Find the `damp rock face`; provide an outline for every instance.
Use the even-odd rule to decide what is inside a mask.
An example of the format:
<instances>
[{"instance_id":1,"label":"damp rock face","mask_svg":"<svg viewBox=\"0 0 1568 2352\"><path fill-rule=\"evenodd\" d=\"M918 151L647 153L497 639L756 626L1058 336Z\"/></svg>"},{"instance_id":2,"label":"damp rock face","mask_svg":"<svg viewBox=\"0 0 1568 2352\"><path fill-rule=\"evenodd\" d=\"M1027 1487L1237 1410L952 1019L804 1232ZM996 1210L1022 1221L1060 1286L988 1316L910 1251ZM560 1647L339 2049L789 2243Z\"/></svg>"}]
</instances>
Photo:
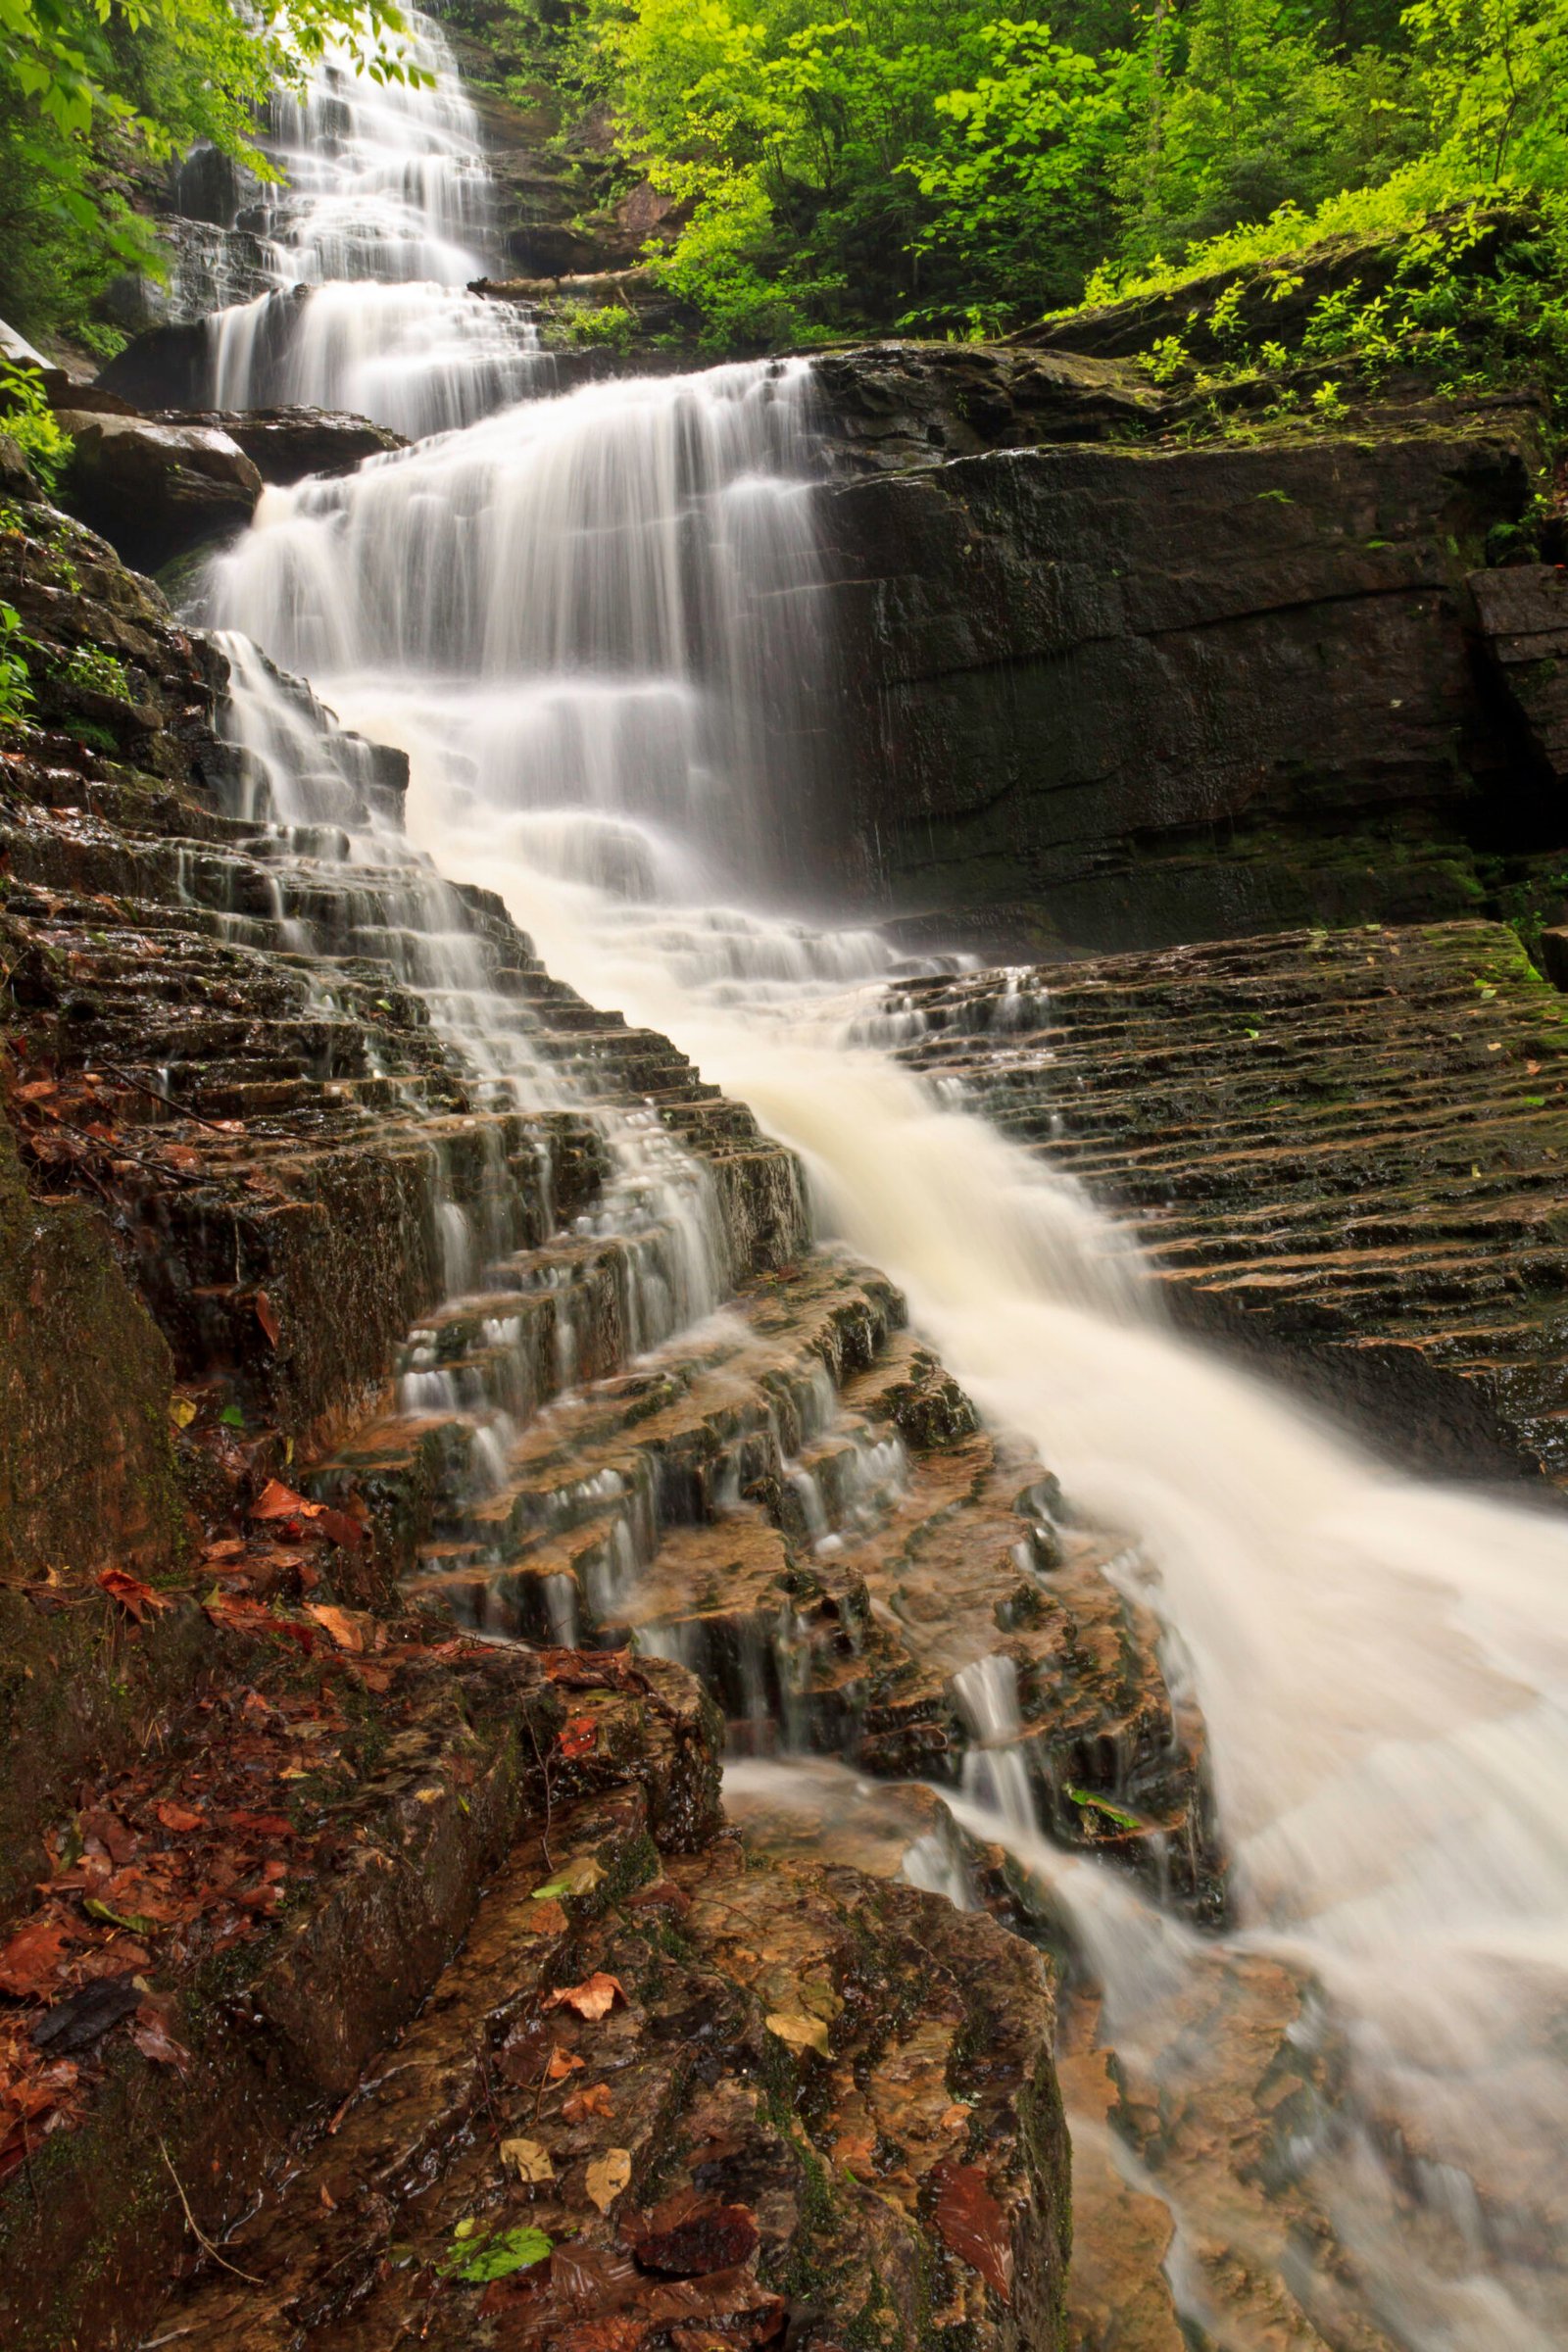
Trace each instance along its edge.
<instances>
[{"instance_id":1,"label":"damp rock face","mask_svg":"<svg viewBox=\"0 0 1568 2352\"><path fill-rule=\"evenodd\" d=\"M66 410L57 411L58 421L75 443L69 470L70 498L83 520L110 540L127 564L149 571L187 551L238 530L248 522L262 494L263 477L235 439L216 425L178 424L138 416Z\"/></svg>"},{"instance_id":2,"label":"damp rock face","mask_svg":"<svg viewBox=\"0 0 1568 2352\"><path fill-rule=\"evenodd\" d=\"M1463 915L1482 895L1465 806L1482 789L1495 828L1527 827L1539 788L1535 761L1499 721L1467 585L1494 527L1516 524L1528 502L1537 441L1530 416L1387 419L1361 437L1203 446L1173 439L1154 393L1118 360L1047 352L935 358L897 347L826 357L816 370L838 477L820 499L851 740L805 830L812 872L839 871L847 903L926 945L967 944L1009 961L1048 953L1053 942L1109 951L1323 922Z\"/></svg>"},{"instance_id":3,"label":"damp rock face","mask_svg":"<svg viewBox=\"0 0 1568 2352\"><path fill-rule=\"evenodd\" d=\"M1531 967L1514 933L1498 924L1467 923L1300 933L912 984L899 1001L924 1027L903 1057L930 1076L958 1081L971 1104L1049 1165L1068 1171L1140 1238L1154 1282L1183 1321L1285 1375L1423 1468L1452 1477L1567 1476L1561 1188L1568 1152L1568 1005Z\"/></svg>"}]
</instances>

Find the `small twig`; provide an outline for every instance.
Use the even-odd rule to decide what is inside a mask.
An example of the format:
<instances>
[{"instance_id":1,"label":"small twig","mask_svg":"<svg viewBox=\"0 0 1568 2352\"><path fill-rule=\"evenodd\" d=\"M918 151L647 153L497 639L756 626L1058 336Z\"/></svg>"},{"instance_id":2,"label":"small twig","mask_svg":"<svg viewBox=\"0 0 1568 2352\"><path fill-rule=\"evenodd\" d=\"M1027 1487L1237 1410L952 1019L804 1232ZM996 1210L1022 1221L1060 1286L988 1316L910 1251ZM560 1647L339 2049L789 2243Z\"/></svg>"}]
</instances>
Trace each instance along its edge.
<instances>
[{"instance_id":1,"label":"small twig","mask_svg":"<svg viewBox=\"0 0 1568 2352\"><path fill-rule=\"evenodd\" d=\"M545 1804L545 1814L540 1842L547 1871L553 1874L555 1867L550 1845L550 1834L552 1823L553 1794L550 1766L540 1749L537 1732L530 1719L528 1725L529 1736L543 1780Z\"/></svg>"},{"instance_id":2,"label":"small twig","mask_svg":"<svg viewBox=\"0 0 1568 2352\"><path fill-rule=\"evenodd\" d=\"M98 1065L136 1090L161 1102L187 1120L220 1134L226 1132L220 1123L208 1119L122 1066L102 1060Z\"/></svg>"},{"instance_id":3,"label":"small twig","mask_svg":"<svg viewBox=\"0 0 1568 2352\"><path fill-rule=\"evenodd\" d=\"M188 2199L171 2159L164 2140L159 2136L158 2146L176 2188L187 2223L204 2253L224 2269L248 2283L263 2285L264 2281L240 2270L226 2259L203 2230L196 2221Z\"/></svg>"}]
</instances>

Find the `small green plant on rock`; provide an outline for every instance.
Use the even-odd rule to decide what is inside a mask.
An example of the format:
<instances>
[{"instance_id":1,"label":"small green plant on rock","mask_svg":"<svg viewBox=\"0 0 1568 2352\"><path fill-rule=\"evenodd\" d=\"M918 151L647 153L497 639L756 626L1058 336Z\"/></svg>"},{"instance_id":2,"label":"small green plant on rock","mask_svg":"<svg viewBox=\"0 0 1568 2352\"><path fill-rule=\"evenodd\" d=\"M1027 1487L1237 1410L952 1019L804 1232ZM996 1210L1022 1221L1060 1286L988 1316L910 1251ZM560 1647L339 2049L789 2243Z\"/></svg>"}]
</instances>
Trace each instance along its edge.
<instances>
[{"instance_id":1,"label":"small green plant on rock","mask_svg":"<svg viewBox=\"0 0 1568 2352\"><path fill-rule=\"evenodd\" d=\"M0 429L20 447L45 490L53 491L73 452L74 442L59 424L45 395L42 380L36 369L0 361Z\"/></svg>"},{"instance_id":2,"label":"small green plant on rock","mask_svg":"<svg viewBox=\"0 0 1568 2352\"><path fill-rule=\"evenodd\" d=\"M76 647L55 672L62 683L130 705L134 704L135 697L122 662L119 658L101 647Z\"/></svg>"},{"instance_id":3,"label":"small green plant on rock","mask_svg":"<svg viewBox=\"0 0 1568 2352\"><path fill-rule=\"evenodd\" d=\"M10 604L0 602L0 728L14 728L24 723L33 700L25 652L31 641L24 634L20 614Z\"/></svg>"},{"instance_id":4,"label":"small green plant on rock","mask_svg":"<svg viewBox=\"0 0 1568 2352\"><path fill-rule=\"evenodd\" d=\"M638 329L637 314L623 303L598 304L571 297L557 306L542 334L546 343L559 347L608 348L623 356L629 351Z\"/></svg>"}]
</instances>

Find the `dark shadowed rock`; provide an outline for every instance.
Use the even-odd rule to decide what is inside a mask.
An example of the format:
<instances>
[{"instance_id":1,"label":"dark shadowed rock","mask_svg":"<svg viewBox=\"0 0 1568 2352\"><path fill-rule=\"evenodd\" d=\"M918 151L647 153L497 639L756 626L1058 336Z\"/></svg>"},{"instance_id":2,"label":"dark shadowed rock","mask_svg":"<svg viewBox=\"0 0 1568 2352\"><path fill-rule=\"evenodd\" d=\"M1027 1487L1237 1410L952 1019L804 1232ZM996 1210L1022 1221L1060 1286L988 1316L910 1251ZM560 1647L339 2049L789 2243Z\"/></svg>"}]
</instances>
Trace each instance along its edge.
<instances>
[{"instance_id":1,"label":"dark shadowed rock","mask_svg":"<svg viewBox=\"0 0 1568 2352\"><path fill-rule=\"evenodd\" d=\"M98 388L118 394L138 409L174 411L199 408L207 394L209 374L209 343L205 322L158 324L137 335L98 375Z\"/></svg>"},{"instance_id":2,"label":"dark shadowed rock","mask_svg":"<svg viewBox=\"0 0 1568 2352\"><path fill-rule=\"evenodd\" d=\"M1469 582L1490 656L1541 760L1555 782L1568 781L1568 570L1560 565L1527 564L1475 573Z\"/></svg>"},{"instance_id":3,"label":"dark shadowed rock","mask_svg":"<svg viewBox=\"0 0 1568 2352\"><path fill-rule=\"evenodd\" d=\"M220 429L227 434L253 463L265 484L288 485L313 474L345 473L368 457L409 447L406 437L360 416L303 407L280 407L231 415L216 412L176 412L162 421Z\"/></svg>"},{"instance_id":4,"label":"dark shadowed rock","mask_svg":"<svg viewBox=\"0 0 1568 2352\"><path fill-rule=\"evenodd\" d=\"M976 387L923 353L912 372L919 398L901 399L902 353L826 363L822 384L845 466L903 464L834 487L820 501L851 729L808 845L815 873L839 859L854 906L951 945L956 932L1008 956L1057 940L1107 948L1214 937L1297 922L1468 912L1482 896L1464 827L1479 789L1497 828L1536 787L1501 735L1476 661L1473 610L1464 582L1494 525L1516 521L1531 493L1529 420L1246 446L1086 446L1138 399L1110 377L1075 397L1058 381L1033 386L1027 414L1018 381L979 368ZM965 454L962 437L981 433L998 445Z\"/></svg>"},{"instance_id":5,"label":"dark shadowed rock","mask_svg":"<svg viewBox=\"0 0 1568 2352\"><path fill-rule=\"evenodd\" d=\"M125 562L149 570L189 549L217 539L247 524L264 488L263 476L228 433L210 426L172 424L137 416L59 411L59 421L76 442L67 483L72 506L84 521L111 541Z\"/></svg>"}]
</instances>

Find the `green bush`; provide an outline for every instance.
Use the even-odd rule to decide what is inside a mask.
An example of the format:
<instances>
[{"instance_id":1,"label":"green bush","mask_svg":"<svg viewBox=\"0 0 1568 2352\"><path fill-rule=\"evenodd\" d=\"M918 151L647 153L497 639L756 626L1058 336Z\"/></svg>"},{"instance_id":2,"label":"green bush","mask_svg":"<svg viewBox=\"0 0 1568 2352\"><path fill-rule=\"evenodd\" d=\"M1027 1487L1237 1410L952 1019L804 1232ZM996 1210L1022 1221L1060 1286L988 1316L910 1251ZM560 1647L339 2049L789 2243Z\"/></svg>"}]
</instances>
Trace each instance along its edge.
<instances>
[{"instance_id":1,"label":"green bush","mask_svg":"<svg viewBox=\"0 0 1568 2352\"><path fill-rule=\"evenodd\" d=\"M53 491L74 448L71 438L58 424L44 392L42 381L36 369L0 361L0 427L22 450L45 490Z\"/></svg>"},{"instance_id":2,"label":"green bush","mask_svg":"<svg viewBox=\"0 0 1568 2352\"><path fill-rule=\"evenodd\" d=\"M24 633L20 616L11 605L0 601L0 728L15 728L24 723L33 701L25 653L30 643Z\"/></svg>"}]
</instances>

